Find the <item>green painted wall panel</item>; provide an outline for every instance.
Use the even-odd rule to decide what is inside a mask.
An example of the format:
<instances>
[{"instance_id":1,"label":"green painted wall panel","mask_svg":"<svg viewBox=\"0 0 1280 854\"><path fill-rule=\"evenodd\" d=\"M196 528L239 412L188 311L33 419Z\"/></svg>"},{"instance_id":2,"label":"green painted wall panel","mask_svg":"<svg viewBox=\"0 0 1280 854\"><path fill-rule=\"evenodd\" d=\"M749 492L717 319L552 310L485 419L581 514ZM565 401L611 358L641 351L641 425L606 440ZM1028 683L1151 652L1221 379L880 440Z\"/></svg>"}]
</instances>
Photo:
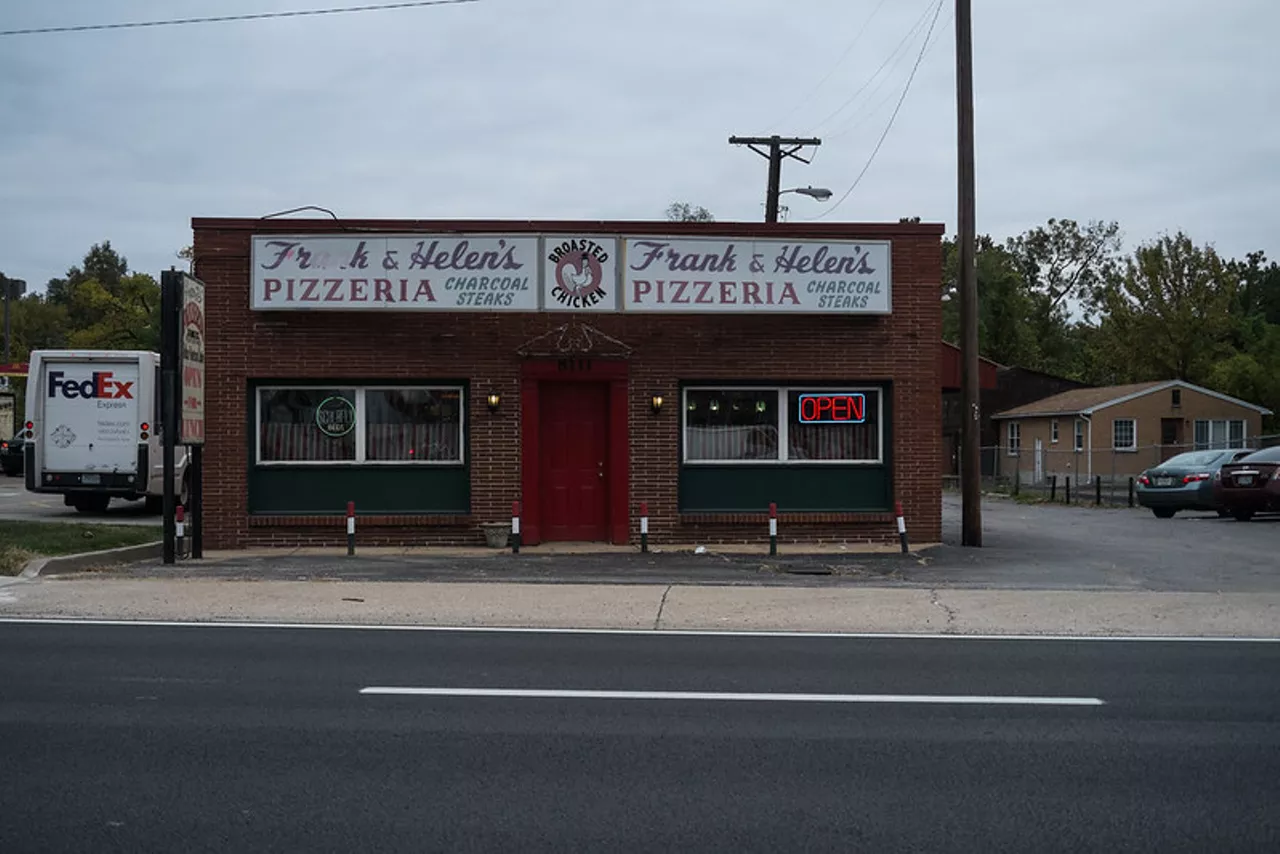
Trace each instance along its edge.
<instances>
[{"instance_id":1,"label":"green painted wall panel","mask_svg":"<svg viewBox=\"0 0 1280 854\"><path fill-rule=\"evenodd\" d=\"M414 514L419 513L468 514L470 510L470 476L468 467L341 467L337 466L291 467L254 467L249 472L249 512L265 514L316 514L345 513L347 501L354 501L360 514Z\"/></svg>"},{"instance_id":2,"label":"green painted wall panel","mask_svg":"<svg viewBox=\"0 0 1280 854\"><path fill-rule=\"evenodd\" d=\"M892 509L889 473L887 467L835 466L804 465L799 466L682 466L680 474L680 508L682 512L758 512L767 510L769 502L777 502L780 512L880 511Z\"/></svg>"}]
</instances>

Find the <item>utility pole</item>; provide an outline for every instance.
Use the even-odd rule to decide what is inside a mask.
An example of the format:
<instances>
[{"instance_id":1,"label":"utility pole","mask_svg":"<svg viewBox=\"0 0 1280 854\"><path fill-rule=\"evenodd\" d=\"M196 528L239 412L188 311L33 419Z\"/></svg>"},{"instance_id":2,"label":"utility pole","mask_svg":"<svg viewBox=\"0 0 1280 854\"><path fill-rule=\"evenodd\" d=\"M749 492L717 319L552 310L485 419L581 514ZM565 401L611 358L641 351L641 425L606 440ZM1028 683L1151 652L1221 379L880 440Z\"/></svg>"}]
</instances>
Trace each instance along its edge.
<instances>
[{"instance_id":1,"label":"utility pole","mask_svg":"<svg viewBox=\"0 0 1280 854\"><path fill-rule=\"evenodd\" d=\"M10 279L0 272L0 288L3 292L3 358L2 363L7 364L11 362L11 300L21 298L27 289L25 280Z\"/></svg>"},{"instance_id":2,"label":"utility pole","mask_svg":"<svg viewBox=\"0 0 1280 854\"><path fill-rule=\"evenodd\" d=\"M978 303L976 273L976 220L972 49L971 0L956 0L955 15L956 37L958 142L958 235L962 409L961 458L962 516L962 542L963 546L982 547L979 367Z\"/></svg>"},{"instance_id":3,"label":"utility pole","mask_svg":"<svg viewBox=\"0 0 1280 854\"><path fill-rule=\"evenodd\" d=\"M769 161L769 166L765 222L770 223L778 222L782 159L789 157L808 164L812 161L801 156L797 153L806 147L816 147L821 145L821 140L816 138L793 138L774 135L767 137L743 137L733 136L729 138L729 143L735 145L746 145Z\"/></svg>"}]
</instances>

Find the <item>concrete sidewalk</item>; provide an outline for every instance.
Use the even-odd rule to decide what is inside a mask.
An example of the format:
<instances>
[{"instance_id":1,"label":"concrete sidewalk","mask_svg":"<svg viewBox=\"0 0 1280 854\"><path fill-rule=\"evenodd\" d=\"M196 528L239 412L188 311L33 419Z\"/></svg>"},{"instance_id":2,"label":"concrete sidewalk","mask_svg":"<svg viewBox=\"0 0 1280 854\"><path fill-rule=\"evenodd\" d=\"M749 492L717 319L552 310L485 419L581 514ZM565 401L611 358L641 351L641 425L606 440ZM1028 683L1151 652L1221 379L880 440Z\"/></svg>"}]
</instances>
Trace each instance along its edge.
<instances>
[{"instance_id":1,"label":"concrete sidewalk","mask_svg":"<svg viewBox=\"0 0 1280 854\"><path fill-rule=\"evenodd\" d=\"M1208 636L1273 637L1280 625L1280 594L1244 594L863 588L815 588L735 586L455 583L328 581L249 581L80 578L26 581L0 588L0 618L53 617L145 620L599 629L1149 636Z\"/></svg>"}]
</instances>

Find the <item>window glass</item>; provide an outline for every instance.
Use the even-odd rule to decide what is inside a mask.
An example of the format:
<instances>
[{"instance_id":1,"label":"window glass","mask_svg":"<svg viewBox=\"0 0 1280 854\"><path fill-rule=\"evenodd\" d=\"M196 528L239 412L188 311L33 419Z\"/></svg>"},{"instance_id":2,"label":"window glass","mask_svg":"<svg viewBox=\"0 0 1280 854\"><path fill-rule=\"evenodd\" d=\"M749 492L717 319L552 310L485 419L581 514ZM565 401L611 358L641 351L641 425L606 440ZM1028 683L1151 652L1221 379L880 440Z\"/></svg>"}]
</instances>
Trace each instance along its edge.
<instances>
[{"instance_id":1,"label":"window glass","mask_svg":"<svg viewBox=\"0 0 1280 854\"><path fill-rule=\"evenodd\" d=\"M1085 443L1085 423L1081 420L1076 420L1074 424L1074 446L1076 451L1083 451Z\"/></svg>"},{"instance_id":2,"label":"window glass","mask_svg":"<svg viewBox=\"0 0 1280 854\"><path fill-rule=\"evenodd\" d=\"M778 394L776 389L715 390L708 389L690 389L686 392L685 409L685 443L687 459L701 461L779 460L779 427Z\"/></svg>"},{"instance_id":3,"label":"window glass","mask_svg":"<svg viewBox=\"0 0 1280 854\"><path fill-rule=\"evenodd\" d=\"M355 390L345 389L300 388L296 389L264 389L260 391L260 462L311 462L354 461L356 457Z\"/></svg>"},{"instance_id":4,"label":"window glass","mask_svg":"<svg viewBox=\"0 0 1280 854\"><path fill-rule=\"evenodd\" d=\"M1245 447L1245 422L1242 420L1233 420L1229 422L1229 436L1228 447L1232 449L1240 449Z\"/></svg>"},{"instance_id":5,"label":"window glass","mask_svg":"<svg viewBox=\"0 0 1280 854\"><path fill-rule=\"evenodd\" d=\"M457 389L370 389L365 391L365 459L369 461L387 461L460 462L462 458L462 409L461 392Z\"/></svg>"},{"instance_id":6,"label":"window glass","mask_svg":"<svg viewBox=\"0 0 1280 854\"><path fill-rule=\"evenodd\" d=\"M1135 422L1131 419L1118 419L1113 422L1113 449L1133 449L1136 445Z\"/></svg>"},{"instance_id":7,"label":"window glass","mask_svg":"<svg viewBox=\"0 0 1280 854\"><path fill-rule=\"evenodd\" d=\"M876 461L880 459L879 434L879 393L875 390L850 392L841 391L792 389L788 391L788 405L787 456L789 461L818 460L843 461Z\"/></svg>"}]
</instances>

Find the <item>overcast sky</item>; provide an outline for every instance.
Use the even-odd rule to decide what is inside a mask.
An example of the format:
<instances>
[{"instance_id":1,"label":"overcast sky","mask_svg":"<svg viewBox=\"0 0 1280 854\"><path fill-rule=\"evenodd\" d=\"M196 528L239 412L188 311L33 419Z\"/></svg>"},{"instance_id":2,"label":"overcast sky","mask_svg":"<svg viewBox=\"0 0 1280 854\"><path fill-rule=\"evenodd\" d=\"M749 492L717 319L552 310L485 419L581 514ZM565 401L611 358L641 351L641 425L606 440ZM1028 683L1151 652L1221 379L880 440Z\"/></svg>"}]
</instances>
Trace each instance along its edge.
<instances>
[{"instance_id":1,"label":"overcast sky","mask_svg":"<svg viewBox=\"0 0 1280 854\"><path fill-rule=\"evenodd\" d=\"M707 206L721 220L761 220L767 162L748 150L727 145L729 135L817 135L824 141L812 165L787 162L782 184L827 186L841 197L864 168L904 88L935 0L481 0L468 5L275 20L0 38L0 270L37 286L78 263L92 243L109 239L135 269L158 274L189 241L192 216L258 216L301 205L323 205L343 217L658 218L673 199ZM1003 238L1053 218L1118 220L1130 245L1178 228L1232 256L1259 249L1280 257L1280 78L1273 59L1280 3L1266 0L1076 0L1070 3L974 0L978 230ZM852 194L836 209L797 195L784 196L792 222L829 212L825 220L884 221L914 215L955 228L954 0L944 0L932 43L885 143ZM4 0L0 30L369 4L374 0Z\"/></svg>"}]
</instances>

